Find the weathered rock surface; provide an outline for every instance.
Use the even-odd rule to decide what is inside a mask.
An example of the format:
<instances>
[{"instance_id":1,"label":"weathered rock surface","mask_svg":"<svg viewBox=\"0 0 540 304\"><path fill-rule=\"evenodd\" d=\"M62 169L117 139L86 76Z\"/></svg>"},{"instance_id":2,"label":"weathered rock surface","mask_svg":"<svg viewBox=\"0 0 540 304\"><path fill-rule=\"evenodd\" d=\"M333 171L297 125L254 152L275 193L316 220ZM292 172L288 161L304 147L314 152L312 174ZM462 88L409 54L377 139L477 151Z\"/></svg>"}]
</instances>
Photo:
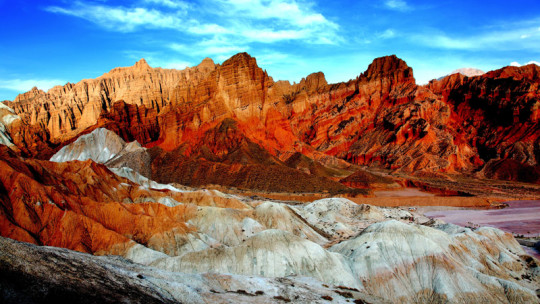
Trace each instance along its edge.
<instances>
[{"instance_id":1,"label":"weathered rock surface","mask_svg":"<svg viewBox=\"0 0 540 304\"><path fill-rule=\"evenodd\" d=\"M357 283L350 273L349 267L341 255L330 253L318 245L302 238L297 237L285 231L270 229L258 233L241 244L235 247L211 249L186 254L182 256L173 258L166 258L155 261L152 265L156 267L174 271L193 273L212 271L219 273L229 273L249 275L256 275L270 277L279 277L291 275L309 276L331 284L357 288Z\"/></svg>"},{"instance_id":2,"label":"weathered rock surface","mask_svg":"<svg viewBox=\"0 0 540 304\"><path fill-rule=\"evenodd\" d=\"M395 56L377 58L360 77L345 83L327 84L322 72L311 74L297 84L274 80L258 67L255 58L241 52L218 66L207 60L196 67L180 71L150 68L144 61L132 67L116 69L96 79L54 88L47 93L35 90L22 94L9 104L22 119L24 130L8 130L13 142L25 155L50 156L50 150L83 132L89 132L98 127L106 127L120 135L126 142L135 140L148 147L156 147L195 160L195 164L189 164L185 171L198 172L194 167L212 167L219 163L260 164L254 153L264 155L266 161L286 161L295 155L288 165L311 175L343 178L353 172L341 172L335 168L320 168L299 157L298 153L316 161L328 157L336 157L354 164L382 167L400 172L417 174L448 173L471 173L479 170L491 159L510 159L538 169L539 133L538 121L540 113L538 101L539 67L532 65L521 67L508 67L470 78L457 73L423 86L416 86L411 67ZM240 177L223 167L226 177L223 181L209 179L214 170L203 168L204 181L192 181L192 177L176 177L177 181L195 185L214 183L237 186L239 178L246 179L245 173ZM491 177L528 181L526 175L487 174ZM151 177L162 182L173 181L169 178ZM212 164L199 162L202 158Z\"/></svg>"},{"instance_id":3,"label":"weathered rock surface","mask_svg":"<svg viewBox=\"0 0 540 304\"><path fill-rule=\"evenodd\" d=\"M82 162L77 161L64 163L19 159L6 146L1 146L0 171L0 186L3 190L0 199L0 234L4 236L36 244L55 246L96 254L120 254L140 262L145 262L159 256L180 254L191 248L207 247L205 235L199 236L192 227L186 224L186 216L196 211L196 205L241 208L250 208L235 198L206 191L196 191L182 192L168 185L157 185L161 190L152 189L153 183L141 186L114 174L105 167L89 160ZM167 206L175 206L170 211Z\"/></svg>"},{"instance_id":4,"label":"weathered rock surface","mask_svg":"<svg viewBox=\"0 0 540 304\"><path fill-rule=\"evenodd\" d=\"M13 149L17 149L15 145L13 144L12 139L7 131L6 126L10 125L15 121L20 120L20 117L14 114L14 111L10 108L2 103L0 103L0 144L5 145Z\"/></svg>"},{"instance_id":5,"label":"weathered rock surface","mask_svg":"<svg viewBox=\"0 0 540 304\"><path fill-rule=\"evenodd\" d=\"M102 112L110 110L115 101L123 100L128 104L141 105L159 112L165 106L175 99L174 89L181 83L195 84L207 75L214 68L207 60L199 66L180 71L157 68L151 68L143 58L132 67L117 68L95 79L84 80L76 84L69 83L63 86L57 86L45 92L35 88L28 92L20 95L11 103L16 113L22 115L23 120L33 125L38 125L49 132L52 142L58 142L70 138L96 123Z\"/></svg>"},{"instance_id":6,"label":"weathered rock surface","mask_svg":"<svg viewBox=\"0 0 540 304\"><path fill-rule=\"evenodd\" d=\"M306 173L291 168L269 153L260 146L252 142L239 130L235 121L231 120L225 120L215 128L207 131L197 150L190 153L190 157L183 156L187 145L183 145L173 151L168 152L158 147L147 149L140 146L137 141L127 143L115 133L103 128L94 129L91 133L80 136L77 140L61 149L50 158L53 162L91 159L96 162L104 164L110 168L117 168L116 174L122 172L128 175L122 175L132 180L137 179L146 184L149 183L122 169L126 167L147 178L165 184L173 182L191 186L202 186L210 184L217 184L242 188L288 192L315 192L319 191L344 192L348 190L346 186L328 178L327 167L319 164L320 171L313 174Z\"/></svg>"},{"instance_id":7,"label":"weathered rock surface","mask_svg":"<svg viewBox=\"0 0 540 304\"><path fill-rule=\"evenodd\" d=\"M325 283L343 286L338 293L345 297L358 298L358 294L367 294L393 302L435 301L457 303L480 299L490 302L533 303L537 301L533 292L540 284L538 262L524 253L512 236L495 229L482 228L476 231L446 226L436 229L409 223L428 223L427 219L407 210L378 208L367 205L357 205L343 198L320 200L307 205L294 207L279 203L239 198L214 191L181 191L168 185L159 190L142 186L114 174L105 167L90 160L59 163L18 158L9 148L2 145L0 171L0 203L0 232L3 236L40 245L51 245L99 255L117 254L138 263L163 269L194 273L215 272L259 276L248 280L238 279L235 288L255 295L251 282L277 282L296 283L278 278L291 275L309 276ZM69 290L104 284L112 274L103 276L100 270L81 286L77 280L67 287L60 287L38 274L9 258L4 264L12 278L28 277L55 290ZM134 266L144 278L166 276L159 269ZM125 286L137 295L141 281ZM75 265L90 267L77 256L73 257ZM179 285L152 279L157 286ZM126 170L135 181L149 182ZM8 247L0 247L0 255L11 254ZM319 283L300 280L316 290ZM7 290L16 295L17 286L14 282ZM227 275L212 274L214 278L231 278ZM197 274L189 278L205 278L209 275ZM73 272L68 270L63 273L69 278ZM177 299L178 294L172 292L171 297ZM166 291L174 287L159 287ZM260 279L264 276L278 279ZM104 297L112 296L106 291Z\"/></svg>"},{"instance_id":8,"label":"weathered rock surface","mask_svg":"<svg viewBox=\"0 0 540 304\"><path fill-rule=\"evenodd\" d=\"M491 228L482 228L475 232L465 228L448 226L442 226L440 230L423 226L406 224L393 220L370 225L360 235L331 247L330 251L341 253L349 259L353 272L364 288L370 294L381 295L395 302L410 303L468 303L472 302L487 303L534 303L539 301L533 291L540 282L537 276L538 266L529 269L523 251L515 239L499 230ZM532 280L522 278L532 275Z\"/></svg>"},{"instance_id":9,"label":"weathered rock surface","mask_svg":"<svg viewBox=\"0 0 540 304\"><path fill-rule=\"evenodd\" d=\"M133 152L139 149L143 149L138 142L133 142L128 144L113 132L103 128L98 128L92 132L92 133L80 136L77 140L69 145L64 147L49 159L54 162L63 162L75 160L83 161L90 159L98 163L105 163L122 154Z\"/></svg>"},{"instance_id":10,"label":"weathered rock surface","mask_svg":"<svg viewBox=\"0 0 540 304\"><path fill-rule=\"evenodd\" d=\"M58 248L36 246L0 237L0 302L5 303L48 303L59 302L94 303L185 303L189 304L202 303L268 303L285 302L308 303L347 303L355 299L360 303L388 303L382 299L338 287L330 287L315 279L298 277L274 278L266 278L212 273L192 274L165 271L132 263L119 257L99 257Z\"/></svg>"}]
</instances>

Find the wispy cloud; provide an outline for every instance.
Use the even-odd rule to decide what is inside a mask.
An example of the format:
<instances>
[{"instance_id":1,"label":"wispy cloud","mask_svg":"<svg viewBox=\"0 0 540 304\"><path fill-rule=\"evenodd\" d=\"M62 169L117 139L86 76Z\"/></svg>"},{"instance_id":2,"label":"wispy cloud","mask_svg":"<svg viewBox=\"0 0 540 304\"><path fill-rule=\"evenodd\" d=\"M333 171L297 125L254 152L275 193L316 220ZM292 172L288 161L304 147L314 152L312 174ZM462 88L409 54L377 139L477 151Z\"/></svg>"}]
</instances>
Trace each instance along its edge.
<instances>
[{"instance_id":1,"label":"wispy cloud","mask_svg":"<svg viewBox=\"0 0 540 304\"><path fill-rule=\"evenodd\" d=\"M25 92L31 90L35 86L45 91L57 85L63 85L68 82L63 80L55 79L0 79L0 88L18 92Z\"/></svg>"},{"instance_id":2,"label":"wispy cloud","mask_svg":"<svg viewBox=\"0 0 540 304\"><path fill-rule=\"evenodd\" d=\"M186 10L192 6L188 3L183 1L173 0L144 0L144 2L151 4L155 4L160 5L171 8L179 8L185 10Z\"/></svg>"},{"instance_id":3,"label":"wispy cloud","mask_svg":"<svg viewBox=\"0 0 540 304\"><path fill-rule=\"evenodd\" d=\"M408 35L413 41L429 47L436 48L460 50L484 50L488 49L507 50L512 50L535 49L540 45L540 28L536 27L538 23L534 25L527 21L521 21L517 23L507 23L489 27L485 29L481 29L475 34L467 36L452 36L445 33L437 32L427 32ZM533 21L540 22L540 20Z\"/></svg>"},{"instance_id":4,"label":"wispy cloud","mask_svg":"<svg viewBox=\"0 0 540 304\"><path fill-rule=\"evenodd\" d=\"M312 5L308 2L303 3L302 7L294 0L255 0L251 1L241 0L214 0L212 1L228 10L222 11L222 15L228 15L241 16L245 18L264 20L271 19L277 20L293 26L302 27L320 25L337 28L336 24L328 20L321 14L316 12L312 9Z\"/></svg>"},{"instance_id":5,"label":"wispy cloud","mask_svg":"<svg viewBox=\"0 0 540 304\"><path fill-rule=\"evenodd\" d=\"M169 69L177 69L181 70L191 66L193 66L192 62L186 60L181 56L177 57L173 56L165 56L162 52L142 51L132 50L124 51L125 56L129 58L135 62L143 58L146 60L151 67L159 67Z\"/></svg>"},{"instance_id":6,"label":"wispy cloud","mask_svg":"<svg viewBox=\"0 0 540 304\"><path fill-rule=\"evenodd\" d=\"M200 10L192 5L182 1L166 0L145 0L132 7L115 6L79 1L68 7L51 6L45 9L49 12L73 16L85 19L113 31L130 32L142 29L174 29L189 35L200 36L225 36L230 40L235 40L237 44L243 44L255 42L262 43L270 43L287 40L296 40L313 44L334 44L343 40L337 33L339 26L314 10L312 2L304 1L301 6L296 0L204 0L206 5L214 9ZM164 7L173 9L156 9L154 4L158 4Z\"/></svg>"},{"instance_id":7,"label":"wispy cloud","mask_svg":"<svg viewBox=\"0 0 540 304\"><path fill-rule=\"evenodd\" d=\"M395 37L396 35L395 31L392 29L386 29L385 31L379 34L378 33L378 38L385 39L387 39Z\"/></svg>"},{"instance_id":8,"label":"wispy cloud","mask_svg":"<svg viewBox=\"0 0 540 304\"><path fill-rule=\"evenodd\" d=\"M384 2L384 6L389 9L393 10L402 11L408 11L412 9L407 3L406 1L402 0L387 0L385 1Z\"/></svg>"},{"instance_id":9,"label":"wispy cloud","mask_svg":"<svg viewBox=\"0 0 540 304\"><path fill-rule=\"evenodd\" d=\"M161 28L178 29L182 24L182 20L178 14L170 14L161 12L155 9L149 9L141 7L129 8L121 7L111 7L103 5L98 5L81 2L75 2L73 6L66 8L54 6L46 8L48 12L63 14L82 18L95 23L110 30L125 32L133 31L139 28Z\"/></svg>"},{"instance_id":10,"label":"wispy cloud","mask_svg":"<svg viewBox=\"0 0 540 304\"><path fill-rule=\"evenodd\" d=\"M203 57L211 57L216 60L221 61L239 52L249 51L250 47L246 44L236 44L228 39L224 39L223 37L216 36L212 38L199 41L189 45L178 43L172 43L168 45L170 49L184 56L188 56L200 58Z\"/></svg>"}]
</instances>

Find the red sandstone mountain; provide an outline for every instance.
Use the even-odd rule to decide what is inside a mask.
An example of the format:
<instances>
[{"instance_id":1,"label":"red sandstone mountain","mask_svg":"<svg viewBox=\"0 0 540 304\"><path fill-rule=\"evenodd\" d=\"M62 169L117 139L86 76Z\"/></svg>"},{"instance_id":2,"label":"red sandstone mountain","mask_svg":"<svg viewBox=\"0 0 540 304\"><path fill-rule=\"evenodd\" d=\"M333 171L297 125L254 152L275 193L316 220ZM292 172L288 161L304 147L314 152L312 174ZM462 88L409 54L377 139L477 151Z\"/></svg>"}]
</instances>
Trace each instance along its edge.
<instances>
[{"instance_id":1,"label":"red sandstone mountain","mask_svg":"<svg viewBox=\"0 0 540 304\"><path fill-rule=\"evenodd\" d=\"M288 190L275 185L260 185L246 182L249 176L280 179L293 173L287 170L300 169L314 178L324 178L324 187L314 189L339 189L328 178L338 180L357 171L345 163L381 167L413 174L452 173L477 173L487 177L513 179L536 182L540 180L538 161L540 156L538 87L540 80L538 66L509 67L472 78L454 74L424 86L416 86L411 67L395 56L377 58L362 75L346 83L328 84L322 73L312 74L297 84L274 80L258 67L255 58L241 52L218 66L206 58L199 66L181 71L150 68L143 60L131 67L118 68L96 79L54 88L47 92L32 90L7 103L22 119L6 129L23 155L47 159L62 146L72 141L80 134L87 133L98 127L105 127L116 132L126 140L136 140L153 150L153 179L163 182L175 181L195 185L212 183L268 190ZM290 158L301 155L325 170L309 170ZM266 166L277 170L268 176L257 172ZM160 165L168 165L182 170L161 170ZM518 174L503 174L508 168L522 172ZM217 171L223 171L224 177L215 178Z\"/></svg>"}]
</instances>

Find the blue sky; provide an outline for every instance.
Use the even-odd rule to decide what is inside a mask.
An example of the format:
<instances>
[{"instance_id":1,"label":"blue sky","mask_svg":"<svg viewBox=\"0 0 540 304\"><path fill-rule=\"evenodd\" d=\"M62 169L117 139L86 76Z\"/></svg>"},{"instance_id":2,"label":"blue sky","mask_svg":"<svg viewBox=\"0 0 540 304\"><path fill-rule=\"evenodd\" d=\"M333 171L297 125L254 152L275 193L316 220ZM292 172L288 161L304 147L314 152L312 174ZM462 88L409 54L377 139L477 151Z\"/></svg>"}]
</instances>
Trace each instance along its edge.
<instances>
[{"instance_id":1,"label":"blue sky","mask_svg":"<svg viewBox=\"0 0 540 304\"><path fill-rule=\"evenodd\" d=\"M540 4L538 0L492 1L457 0L423 1L415 0L344 1L292 0L208 0L192 1L170 0L78 0L72 1L56 0L0 0L0 100L14 99L17 94L28 90L34 85L43 89L98 76L117 66L129 66L142 57L153 67L180 68L196 65L205 57L212 57L218 64L236 53L245 51L256 57L260 66L276 79L298 81L312 72L323 71L329 82L346 81L362 73L374 58L394 54L403 59L412 67L418 83L423 83L463 67L473 67L488 71L508 65L540 61Z\"/></svg>"}]
</instances>

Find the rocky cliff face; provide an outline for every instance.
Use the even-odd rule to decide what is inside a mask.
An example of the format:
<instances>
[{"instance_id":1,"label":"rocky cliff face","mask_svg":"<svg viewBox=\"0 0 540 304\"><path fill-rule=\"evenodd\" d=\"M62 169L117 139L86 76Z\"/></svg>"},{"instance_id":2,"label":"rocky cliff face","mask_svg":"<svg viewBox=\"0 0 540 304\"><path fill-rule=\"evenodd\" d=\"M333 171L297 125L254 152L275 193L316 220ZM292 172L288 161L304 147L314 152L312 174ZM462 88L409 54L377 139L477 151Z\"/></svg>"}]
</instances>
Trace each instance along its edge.
<instances>
[{"instance_id":1,"label":"rocky cliff face","mask_svg":"<svg viewBox=\"0 0 540 304\"><path fill-rule=\"evenodd\" d=\"M39 126L50 134L51 142L60 142L75 136L86 128L95 124L102 113L108 112L116 101L122 100L129 104L141 106L160 112L164 106L176 100L174 88L183 83L195 84L207 75L213 68L212 64L207 60L199 66L181 71L156 68L151 68L143 58L132 67L116 68L98 78L85 80L75 84L69 83L63 86L57 86L46 92L34 88L30 91L20 95L11 103L16 113L21 115L22 119L30 124Z\"/></svg>"},{"instance_id":2,"label":"rocky cliff face","mask_svg":"<svg viewBox=\"0 0 540 304\"><path fill-rule=\"evenodd\" d=\"M484 170L482 176L535 182L540 148L539 138L538 66L510 67L475 77L454 74L424 86L416 86L411 67L395 56L377 58L359 78L344 83L328 84L321 72L312 74L297 84L274 80L258 67L255 58L241 52L218 66L207 59L198 66L181 71L152 69L142 60L132 67L115 69L96 79L54 88L47 93L34 90L21 95L9 104L21 118L23 128L8 130L13 142L24 154L46 158L79 134L89 132L98 127L106 127L116 132L126 141L136 140L147 147L158 147L168 152L175 151L186 157L201 155L199 147L207 145L208 135L225 122L234 122L238 134L283 162L298 153L315 160L334 158L360 165L377 166L401 172L420 174L445 173L471 173L479 171L491 160L513 160L531 174L514 174L492 173L496 169ZM227 153L234 150L238 143L231 137L231 143L221 141L220 145ZM346 176L332 176L338 179Z\"/></svg>"},{"instance_id":3,"label":"rocky cliff face","mask_svg":"<svg viewBox=\"0 0 540 304\"><path fill-rule=\"evenodd\" d=\"M521 68L508 67L479 76L471 78L455 75L431 83L427 86L439 96L451 109L451 127L456 141L469 143L471 147L475 148L479 158L484 162L491 160L503 162L510 159L513 167L520 168L532 168L522 170L537 171L540 152L539 127L540 109L540 102L538 98L538 91L540 67L532 64ZM488 177L494 177L505 172L496 173L492 165L486 171ZM518 178L518 180L538 181L539 175L532 173L528 178Z\"/></svg>"}]
</instances>

